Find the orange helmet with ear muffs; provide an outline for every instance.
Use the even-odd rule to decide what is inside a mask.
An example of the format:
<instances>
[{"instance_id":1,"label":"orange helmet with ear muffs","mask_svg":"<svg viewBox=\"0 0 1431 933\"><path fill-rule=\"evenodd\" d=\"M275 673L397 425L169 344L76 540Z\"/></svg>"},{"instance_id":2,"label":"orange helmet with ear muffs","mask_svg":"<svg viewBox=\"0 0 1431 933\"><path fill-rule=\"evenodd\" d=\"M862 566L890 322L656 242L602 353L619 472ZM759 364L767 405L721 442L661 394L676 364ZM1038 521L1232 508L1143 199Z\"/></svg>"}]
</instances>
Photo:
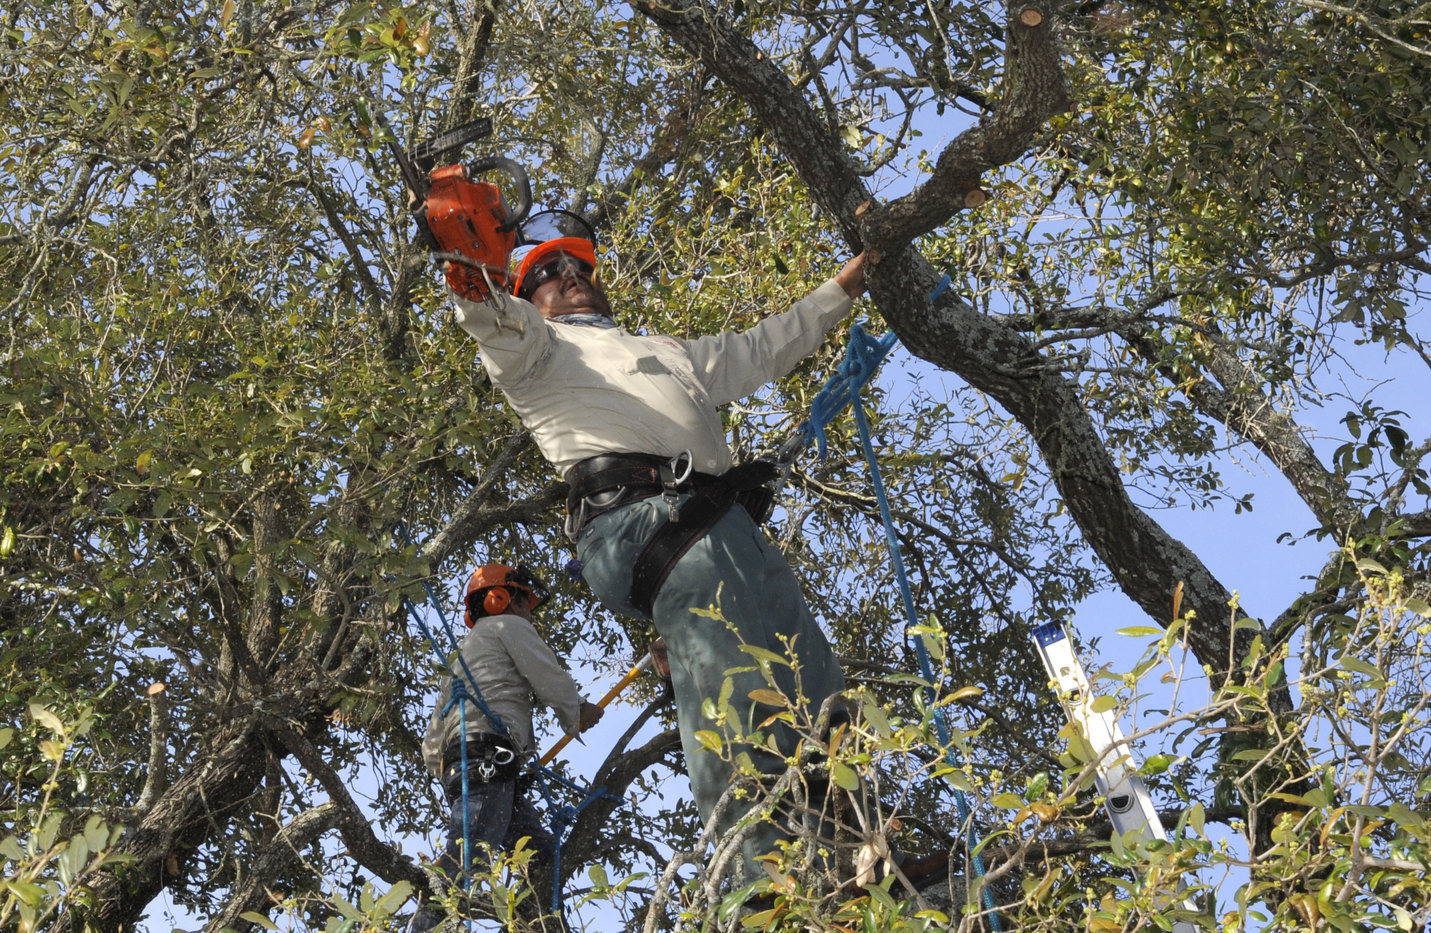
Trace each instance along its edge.
<instances>
[{"instance_id":1,"label":"orange helmet with ear muffs","mask_svg":"<svg viewBox=\"0 0 1431 933\"><path fill-rule=\"evenodd\" d=\"M551 277L552 271L544 268L562 255L576 261L576 268L589 276L594 275L597 267L596 234L585 218L578 214L562 209L550 209L533 213L524 220L520 229L517 244L510 256L511 268L508 281L511 294L529 300L536 287Z\"/></svg>"},{"instance_id":2,"label":"orange helmet with ear muffs","mask_svg":"<svg viewBox=\"0 0 1431 933\"><path fill-rule=\"evenodd\" d=\"M492 563L476 568L466 584L464 621L469 628L475 625L477 620L486 616L502 614L510 607L514 590L522 591L526 595L530 608L535 609L544 603L548 597L546 584L522 564L514 568L505 564Z\"/></svg>"},{"instance_id":3,"label":"orange helmet with ear muffs","mask_svg":"<svg viewBox=\"0 0 1431 933\"><path fill-rule=\"evenodd\" d=\"M586 275L594 274L597 263L594 244L584 237L562 237L532 246L520 247L512 253L513 271L511 293L529 300L537 285L546 278L538 275L536 271L562 254L578 260L578 267L584 266Z\"/></svg>"}]
</instances>

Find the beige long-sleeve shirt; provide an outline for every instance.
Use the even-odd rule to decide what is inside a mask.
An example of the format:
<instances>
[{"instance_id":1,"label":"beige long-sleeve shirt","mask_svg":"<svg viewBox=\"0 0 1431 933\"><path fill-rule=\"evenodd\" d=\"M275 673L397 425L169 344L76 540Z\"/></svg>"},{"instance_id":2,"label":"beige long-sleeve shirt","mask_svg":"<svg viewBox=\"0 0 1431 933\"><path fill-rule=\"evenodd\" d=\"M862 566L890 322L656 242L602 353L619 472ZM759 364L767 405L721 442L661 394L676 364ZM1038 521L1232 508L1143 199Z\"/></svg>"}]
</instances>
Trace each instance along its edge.
<instances>
[{"instance_id":1,"label":"beige long-sleeve shirt","mask_svg":"<svg viewBox=\"0 0 1431 933\"><path fill-rule=\"evenodd\" d=\"M528 620L516 615L507 614L481 618L462 640L461 653L486 705L508 729L508 736L522 756L535 751L533 721L534 700L551 708L565 733L578 734L582 697L578 686ZM429 772L438 777L444 750L458 743L462 717L455 705L445 716L441 714L451 696L451 677L445 679L422 746L424 762ZM498 731L474 703L468 703L466 713L468 735ZM456 676L464 676L463 667L454 660L450 668Z\"/></svg>"},{"instance_id":2,"label":"beige long-sleeve shirt","mask_svg":"<svg viewBox=\"0 0 1431 933\"><path fill-rule=\"evenodd\" d=\"M483 365L535 439L546 459L562 472L579 461L602 453L642 453L673 457L690 450L695 470L719 475L733 463L718 406L741 398L793 369L798 362L818 348L826 332L849 313L854 301L831 279L783 313L766 318L747 331L715 334L690 340L633 334L620 327L603 328L546 321L530 303L512 296L479 304L457 299L456 320L480 344Z\"/></svg>"}]
</instances>

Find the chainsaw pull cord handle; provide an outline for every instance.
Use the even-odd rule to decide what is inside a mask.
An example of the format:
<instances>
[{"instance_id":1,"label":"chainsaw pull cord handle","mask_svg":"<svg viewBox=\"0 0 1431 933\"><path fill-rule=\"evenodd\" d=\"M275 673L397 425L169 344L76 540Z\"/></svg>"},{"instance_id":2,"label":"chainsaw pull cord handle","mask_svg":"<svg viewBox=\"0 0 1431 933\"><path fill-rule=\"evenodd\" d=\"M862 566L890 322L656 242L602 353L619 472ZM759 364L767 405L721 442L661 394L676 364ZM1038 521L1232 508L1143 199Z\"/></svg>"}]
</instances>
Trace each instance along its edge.
<instances>
[{"instance_id":1,"label":"chainsaw pull cord handle","mask_svg":"<svg viewBox=\"0 0 1431 933\"><path fill-rule=\"evenodd\" d=\"M494 170L502 171L510 177L516 188L517 204L507 211L507 220L497 228L498 232L505 233L517 227L527 216L531 208L532 194L529 177L521 164L512 159L501 156L489 156L476 160L466 166L467 177L474 180L481 175Z\"/></svg>"}]
</instances>

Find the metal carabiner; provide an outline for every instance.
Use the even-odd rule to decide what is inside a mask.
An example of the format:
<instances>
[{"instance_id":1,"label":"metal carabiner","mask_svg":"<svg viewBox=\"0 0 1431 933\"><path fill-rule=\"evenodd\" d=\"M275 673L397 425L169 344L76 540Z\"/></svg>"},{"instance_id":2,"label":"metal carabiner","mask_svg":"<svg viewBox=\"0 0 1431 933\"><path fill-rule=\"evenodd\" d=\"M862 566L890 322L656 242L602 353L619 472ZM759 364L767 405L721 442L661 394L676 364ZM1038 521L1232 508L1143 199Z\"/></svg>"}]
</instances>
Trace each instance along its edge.
<instances>
[{"instance_id":1,"label":"metal carabiner","mask_svg":"<svg viewBox=\"0 0 1431 933\"><path fill-rule=\"evenodd\" d=\"M574 543L578 540L581 530L585 527L588 511L588 503L586 498L582 498L575 512L568 511L565 517L563 530L568 539Z\"/></svg>"},{"instance_id":2,"label":"metal carabiner","mask_svg":"<svg viewBox=\"0 0 1431 933\"><path fill-rule=\"evenodd\" d=\"M685 450L666 463L659 466L658 471L662 486L662 499L667 504L669 522L674 523L679 522L679 486L688 481L694 471L694 462L692 452ZM686 463L684 471L677 475L677 467L684 457Z\"/></svg>"},{"instance_id":3,"label":"metal carabiner","mask_svg":"<svg viewBox=\"0 0 1431 933\"><path fill-rule=\"evenodd\" d=\"M694 459L691 451L687 449L670 459L668 466L673 476L673 482L677 485L683 484L688 481L694 472ZM686 465L684 472L676 474L677 465L684 459Z\"/></svg>"}]
</instances>

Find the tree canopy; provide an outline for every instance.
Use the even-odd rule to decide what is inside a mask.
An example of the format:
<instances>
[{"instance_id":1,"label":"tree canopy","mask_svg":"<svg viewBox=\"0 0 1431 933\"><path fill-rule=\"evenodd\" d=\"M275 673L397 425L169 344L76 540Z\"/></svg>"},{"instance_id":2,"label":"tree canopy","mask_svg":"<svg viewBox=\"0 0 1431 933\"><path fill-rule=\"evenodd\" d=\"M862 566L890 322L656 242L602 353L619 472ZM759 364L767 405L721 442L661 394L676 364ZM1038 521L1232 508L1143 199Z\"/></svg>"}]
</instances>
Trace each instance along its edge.
<instances>
[{"instance_id":1,"label":"tree canopy","mask_svg":"<svg viewBox=\"0 0 1431 933\"><path fill-rule=\"evenodd\" d=\"M1424 7L1394 0L1014 2L560 2L52 2L8 3L0 68L0 329L0 679L10 720L0 730L0 929L157 929L160 895L206 930L390 928L430 886L416 853L442 824L436 788L423 781L417 744L439 672L410 612L432 586L449 613L465 571L488 558L539 566L559 587L543 631L560 653L614 679L653 634L599 608L581 583L563 578L562 485L545 465L450 316L450 296L415 232L381 115L402 147L479 116L496 129L463 155L507 155L528 168L539 205L581 213L599 231L603 280L626 327L685 336L748 326L803 294L863 249L871 293L856 314L904 348L866 402L916 596L960 766L941 763L864 462L848 420L830 426L830 457L797 462L772 528L848 666L862 706L854 739L825 752L841 786L856 772L881 795L874 837L911 849L967 848L954 790L968 793L992 899L932 905L898 886L828 895L786 887L758 923L775 927L1129 929L1179 918L1212 929L1422 929L1429 921L1431 754L1427 736L1428 487L1421 405L1385 376L1431 365L1419 328L1431 230L1431 24ZM612 924L651 930L742 922L705 866L695 811L680 793L672 713L656 687L635 688L657 727L617 746L597 774L612 793L571 825L561 871ZM1152 691L1163 707L1144 769L1175 842L1110 839L1087 760L1029 643L1038 623L1074 624L1082 601L1112 587L1143 609L1145 655L1097 682L1119 711ZM1227 453L1254 457L1306 507L1285 529L1327 560L1274 619L1247 617L1236 599L1266 582L1217 575L1159 516L1212 509L1236 550L1240 514L1257 503L1223 474ZM787 379L726 413L733 443L746 456L777 447L840 358L841 334ZM1386 366L1357 371L1352 346L1376 348ZM1202 886L1215 868L1236 872L1235 893ZM1181 879L1201 910L1179 912Z\"/></svg>"}]
</instances>

